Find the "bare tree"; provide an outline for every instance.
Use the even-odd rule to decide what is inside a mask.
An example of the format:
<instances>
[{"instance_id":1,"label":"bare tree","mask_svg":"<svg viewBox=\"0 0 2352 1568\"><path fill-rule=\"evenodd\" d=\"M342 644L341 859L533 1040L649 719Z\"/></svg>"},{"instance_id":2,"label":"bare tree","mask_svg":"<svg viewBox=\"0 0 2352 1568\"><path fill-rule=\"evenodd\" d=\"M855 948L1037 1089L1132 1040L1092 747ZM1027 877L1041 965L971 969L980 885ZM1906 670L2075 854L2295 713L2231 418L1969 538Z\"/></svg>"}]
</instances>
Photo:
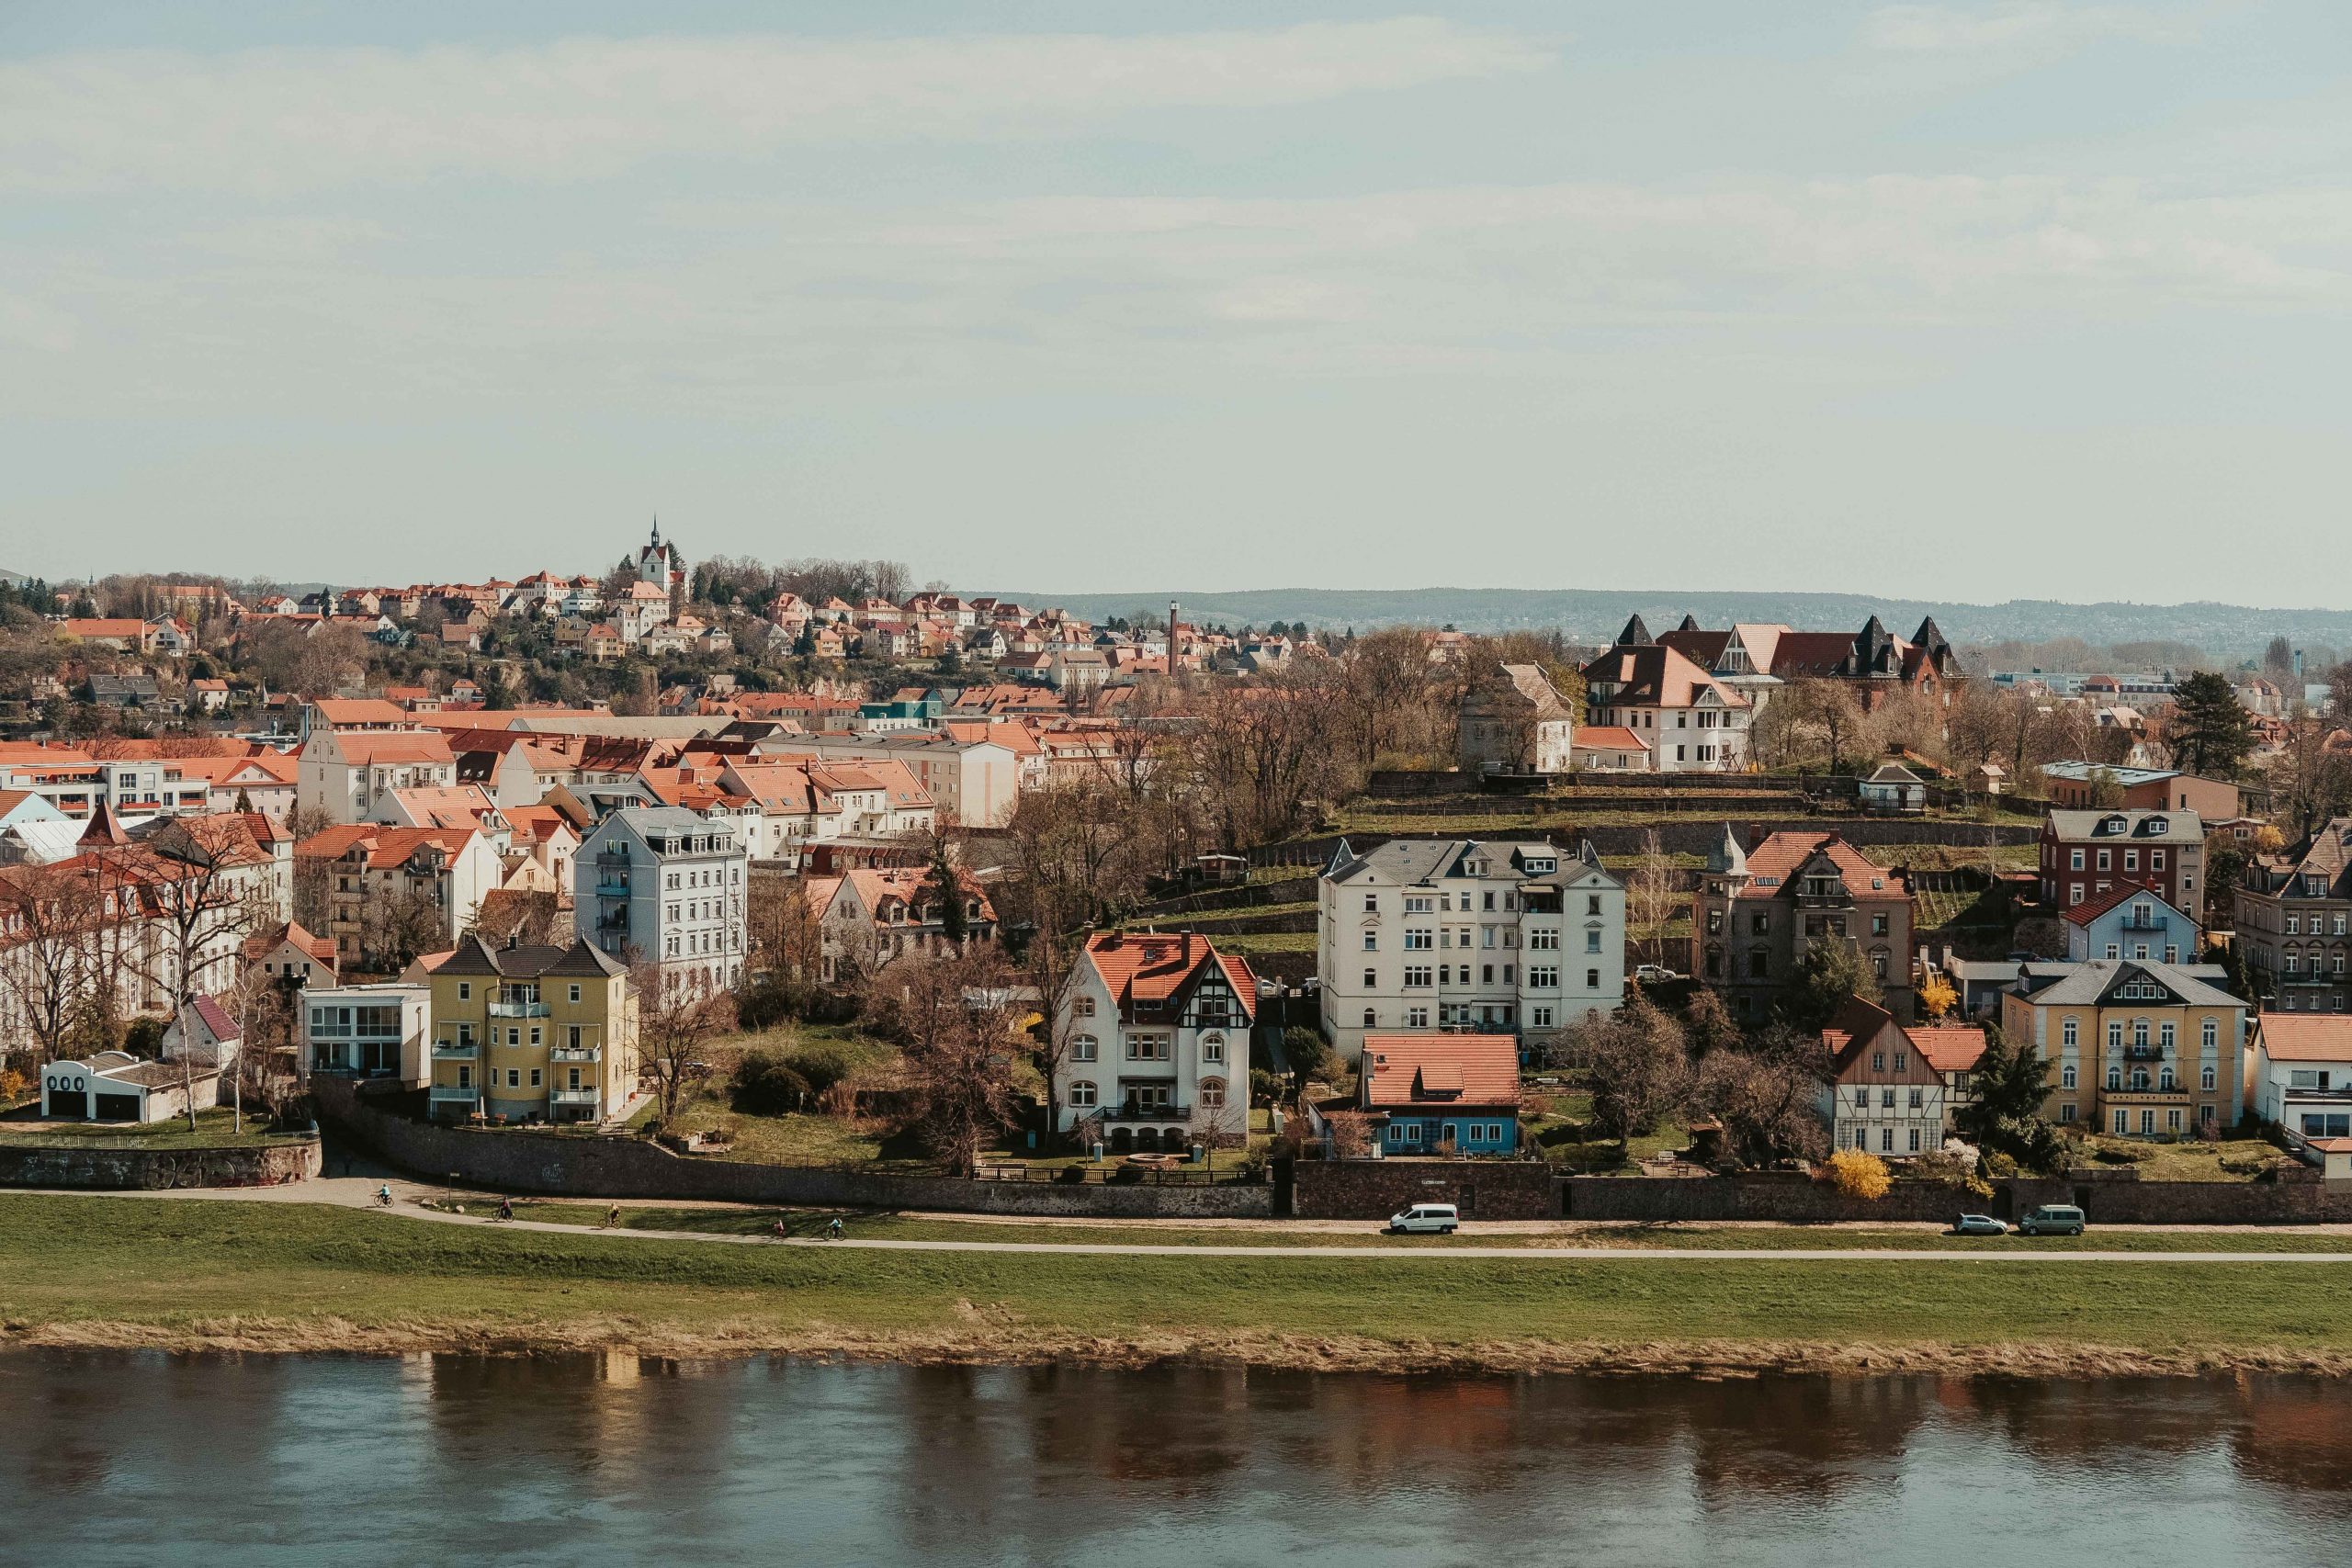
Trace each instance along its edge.
<instances>
[{"instance_id":1,"label":"bare tree","mask_svg":"<svg viewBox=\"0 0 2352 1568\"><path fill-rule=\"evenodd\" d=\"M903 1047L914 1104L910 1124L927 1149L953 1174L968 1177L978 1170L978 1154L989 1139L1009 1128L1014 1110L1013 1067L1024 1047L1018 1031L1017 977L994 942L977 942L959 949L922 955L893 964L869 1000L869 1019Z\"/></svg>"},{"instance_id":2,"label":"bare tree","mask_svg":"<svg viewBox=\"0 0 2352 1568\"><path fill-rule=\"evenodd\" d=\"M1776 1027L1757 1039L1748 1049L1712 1051L1701 1066L1696 1089L1697 1103L1723 1123L1726 1145L1737 1159L1753 1166L1781 1158L1813 1158L1826 1151L1827 1138L1818 1105L1826 1058L1817 1036Z\"/></svg>"},{"instance_id":3,"label":"bare tree","mask_svg":"<svg viewBox=\"0 0 2352 1568\"><path fill-rule=\"evenodd\" d=\"M1677 910L1678 899L1673 862L1664 850L1659 831L1654 828L1645 830L1642 838L1639 861L1626 883L1628 920L1639 947L1649 963L1664 963L1667 930Z\"/></svg>"},{"instance_id":4,"label":"bare tree","mask_svg":"<svg viewBox=\"0 0 2352 1568\"><path fill-rule=\"evenodd\" d=\"M1587 1021L1570 1032L1590 1072L1593 1130L1603 1137L1622 1141L1654 1132L1688 1105L1693 1081L1686 1043L1676 1021L1638 996L1612 1017Z\"/></svg>"},{"instance_id":5,"label":"bare tree","mask_svg":"<svg viewBox=\"0 0 2352 1568\"><path fill-rule=\"evenodd\" d=\"M100 935L101 904L96 866L70 861L60 865L0 867L0 1027L5 1036L29 1042L35 1068L63 1055L70 1032L88 999L94 948Z\"/></svg>"},{"instance_id":6,"label":"bare tree","mask_svg":"<svg viewBox=\"0 0 2352 1568\"><path fill-rule=\"evenodd\" d=\"M361 947L368 962L396 973L424 953L442 950L447 940L447 916L435 891L420 884L401 886L366 899L361 911Z\"/></svg>"},{"instance_id":7,"label":"bare tree","mask_svg":"<svg viewBox=\"0 0 2352 1568\"><path fill-rule=\"evenodd\" d=\"M684 1089L709 1043L729 1031L735 1023L734 998L715 988L704 970L666 970L657 962L640 961L631 965L630 987L637 1010L639 1051L641 1066L653 1077L662 1119L674 1118L683 1101Z\"/></svg>"}]
</instances>

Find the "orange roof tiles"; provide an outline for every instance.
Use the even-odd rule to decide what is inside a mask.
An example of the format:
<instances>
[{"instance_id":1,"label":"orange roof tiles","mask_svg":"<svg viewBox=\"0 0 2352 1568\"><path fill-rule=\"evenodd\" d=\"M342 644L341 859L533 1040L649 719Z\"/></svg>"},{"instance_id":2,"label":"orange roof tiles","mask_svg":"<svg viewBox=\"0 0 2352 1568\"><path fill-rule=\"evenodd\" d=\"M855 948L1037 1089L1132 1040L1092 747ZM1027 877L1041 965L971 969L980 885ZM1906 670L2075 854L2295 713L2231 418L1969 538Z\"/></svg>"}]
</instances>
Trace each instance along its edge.
<instances>
[{"instance_id":1,"label":"orange roof tiles","mask_svg":"<svg viewBox=\"0 0 2352 1568\"><path fill-rule=\"evenodd\" d=\"M1363 1039L1362 1063L1365 1070L1361 1099L1367 1109L1402 1108L1434 1100L1449 1105L1500 1106L1516 1104L1520 1096L1517 1041L1506 1034L1368 1034Z\"/></svg>"},{"instance_id":2,"label":"orange roof tiles","mask_svg":"<svg viewBox=\"0 0 2352 1568\"><path fill-rule=\"evenodd\" d=\"M1238 995L1244 1014L1254 1020L1257 1006L1255 977L1246 961L1238 955L1219 953L1208 939L1192 932L1172 934L1103 932L1089 938L1084 953L1102 975L1110 992L1123 1005L1164 1003L1193 982L1197 973L1209 964L1218 964Z\"/></svg>"},{"instance_id":3,"label":"orange roof tiles","mask_svg":"<svg viewBox=\"0 0 2352 1568\"><path fill-rule=\"evenodd\" d=\"M2260 1042L2272 1061L2352 1062L2352 1014L2311 1014L2262 1011L2256 1020Z\"/></svg>"}]
</instances>

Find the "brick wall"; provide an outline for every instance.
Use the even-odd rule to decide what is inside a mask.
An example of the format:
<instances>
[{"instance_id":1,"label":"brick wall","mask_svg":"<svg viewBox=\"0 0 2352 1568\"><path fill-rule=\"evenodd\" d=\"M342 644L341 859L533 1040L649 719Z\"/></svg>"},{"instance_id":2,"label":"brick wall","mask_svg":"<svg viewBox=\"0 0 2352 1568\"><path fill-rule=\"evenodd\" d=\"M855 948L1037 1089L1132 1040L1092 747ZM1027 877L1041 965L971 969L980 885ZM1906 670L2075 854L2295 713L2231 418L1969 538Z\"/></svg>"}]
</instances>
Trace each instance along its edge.
<instances>
[{"instance_id":1,"label":"brick wall","mask_svg":"<svg viewBox=\"0 0 2352 1568\"><path fill-rule=\"evenodd\" d=\"M161 1190L176 1188L267 1186L311 1179L321 1172L320 1141L314 1136L301 1143L251 1146L155 1150L68 1145L0 1145L0 1187L62 1189Z\"/></svg>"},{"instance_id":2,"label":"brick wall","mask_svg":"<svg viewBox=\"0 0 2352 1568\"><path fill-rule=\"evenodd\" d=\"M1169 1186L989 1182L870 1172L849 1168L785 1167L673 1154L648 1140L447 1126L412 1120L367 1103L349 1080L320 1078L312 1086L323 1114L390 1162L420 1177L509 1190L604 1199L706 1199L768 1204L1115 1218L1261 1218L1272 1213L1272 1189L1264 1183Z\"/></svg>"},{"instance_id":3,"label":"brick wall","mask_svg":"<svg viewBox=\"0 0 2352 1568\"><path fill-rule=\"evenodd\" d=\"M1486 1220L1549 1219L1558 1215L1549 1166L1538 1161L1384 1159L1359 1161L1300 1160L1293 1168L1293 1213L1298 1218L1383 1220L1416 1202L1453 1202L1461 1208L1464 1218Z\"/></svg>"}]
</instances>

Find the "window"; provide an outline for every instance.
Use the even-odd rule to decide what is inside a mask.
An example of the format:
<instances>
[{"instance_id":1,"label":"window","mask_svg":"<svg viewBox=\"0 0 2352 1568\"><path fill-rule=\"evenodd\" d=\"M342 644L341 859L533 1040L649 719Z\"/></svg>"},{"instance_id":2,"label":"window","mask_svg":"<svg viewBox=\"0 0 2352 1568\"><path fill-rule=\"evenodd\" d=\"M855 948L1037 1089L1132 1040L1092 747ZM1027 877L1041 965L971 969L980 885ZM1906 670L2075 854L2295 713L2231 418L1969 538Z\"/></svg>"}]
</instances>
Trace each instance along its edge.
<instances>
[{"instance_id":1,"label":"window","mask_svg":"<svg viewBox=\"0 0 2352 1568\"><path fill-rule=\"evenodd\" d=\"M1080 1018L1091 1018L1095 1016L1096 1003L1094 997L1082 995L1076 998L1074 1015Z\"/></svg>"},{"instance_id":2,"label":"window","mask_svg":"<svg viewBox=\"0 0 2352 1568\"><path fill-rule=\"evenodd\" d=\"M1876 936L1886 936L1889 932L1889 916L1883 912L1871 916L1871 935Z\"/></svg>"},{"instance_id":3,"label":"window","mask_svg":"<svg viewBox=\"0 0 2352 1568\"><path fill-rule=\"evenodd\" d=\"M1070 1054L1072 1061L1086 1062L1095 1062L1099 1056L1099 1040L1091 1034L1079 1034L1070 1041Z\"/></svg>"},{"instance_id":4,"label":"window","mask_svg":"<svg viewBox=\"0 0 2352 1568\"><path fill-rule=\"evenodd\" d=\"M1549 966L1530 966L1526 972L1526 982L1530 988L1544 989L1555 988L1558 984L1558 969Z\"/></svg>"},{"instance_id":5,"label":"window","mask_svg":"<svg viewBox=\"0 0 2352 1568\"><path fill-rule=\"evenodd\" d=\"M2120 1108L2112 1112L2112 1132L2119 1136L2128 1134L2128 1112Z\"/></svg>"},{"instance_id":6,"label":"window","mask_svg":"<svg viewBox=\"0 0 2352 1568\"><path fill-rule=\"evenodd\" d=\"M2212 1064L2207 1064L2200 1070L2200 1089L2211 1092L2217 1088L2217 1069Z\"/></svg>"},{"instance_id":7,"label":"window","mask_svg":"<svg viewBox=\"0 0 2352 1568\"><path fill-rule=\"evenodd\" d=\"M1908 1148L1910 1153L1917 1154L1920 1152L1921 1145L1921 1129L1914 1127L1908 1130Z\"/></svg>"},{"instance_id":8,"label":"window","mask_svg":"<svg viewBox=\"0 0 2352 1568\"><path fill-rule=\"evenodd\" d=\"M458 1000L464 1001L471 999L471 991L470 983L466 981L459 981L458 985Z\"/></svg>"},{"instance_id":9,"label":"window","mask_svg":"<svg viewBox=\"0 0 2352 1568\"><path fill-rule=\"evenodd\" d=\"M2061 1086L2064 1089L2072 1090L2077 1087L2077 1067L2070 1064L2062 1067L2061 1076Z\"/></svg>"},{"instance_id":10,"label":"window","mask_svg":"<svg viewBox=\"0 0 2352 1568\"><path fill-rule=\"evenodd\" d=\"M1362 933L1362 949L1365 952L1374 952L1378 950L1377 932L1368 929Z\"/></svg>"},{"instance_id":11,"label":"window","mask_svg":"<svg viewBox=\"0 0 2352 1568\"><path fill-rule=\"evenodd\" d=\"M1892 1153L1894 1148L1894 1128L1883 1128L1881 1132L1881 1152Z\"/></svg>"},{"instance_id":12,"label":"window","mask_svg":"<svg viewBox=\"0 0 2352 1568\"><path fill-rule=\"evenodd\" d=\"M1589 968L1586 972L1586 989L1596 991L1600 987L1600 971L1596 968Z\"/></svg>"},{"instance_id":13,"label":"window","mask_svg":"<svg viewBox=\"0 0 2352 1568\"><path fill-rule=\"evenodd\" d=\"M1408 965L1404 968L1404 985L1408 987L1427 987L1432 984L1431 968L1428 965Z\"/></svg>"},{"instance_id":14,"label":"window","mask_svg":"<svg viewBox=\"0 0 2352 1568\"><path fill-rule=\"evenodd\" d=\"M1376 1013L1374 1010L1365 1009L1363 1015L1363 1026L1367 1029L1376 1026Z\"/></svg>"},{"instance_id":15,"label":"window","mask_svg":"<svg viewBox=\"0 0 2352 1568\"><path fill-rule=\"evenodd\" d=\"M1433 908L1432 898L1427 895L1414 896L1408 895L1404 900L1404 912L1408 914L1427 914L1431 912ZM1374 906L1368 897L1367 907L1368 911Z\"/></svg>"},{"instance_id":16,"label":"window","mask_svg":"<svg viewBox=\"0 0 2352 1568\"><path fill-rule=\"evenodd\" d=\"M530 1087L537 1089L542 1087L542 1070L538 1068L530 1069L529 1077Z\"/></svg>"},{"instance_id":17,"label":"window","mask_svg":"<svg viewBox=\"0 0 2352 1568\"><path fill-rule=\"evenodd\" d=\"M1408 929L1404 933L1404 948L1408 951L1430 951L1435 944L1432 931L1426 929Z\"/></svg>"},{"instance_id":18,"label":"window","mask_svg":"<svg viewBox=\"0 0 2352 1568\"><path fill-rule=\"evenodd\" d=\"M2059 1119L2061 1122L2072 1122L2076 1119L2077 1108L2074 1102L2061 1104Z\"/></svg>"},{"instance_id":19,"label":"window","mask_svg":"<svg viewBox=\"0 0 2352 1568\"><path fill-rule=\"evenodd\" d=\"M1199 1085L1199 1096L1202 1108L1209 1110L1221 1110L1225 1104L1225 1082L1220 1078L1204 1078Z\"/></svg>"},{"instance_id":20,"label":"window","mask_svg":"<svg viewBox=\"0 0 2352 1568\"><path fill-rule=\"evenodd\" d=\"M1602 932L1598 929L1587 931L1585 950L1588 954L1599 954L1601 951Z\"/></svg>"},{"instance_id":21,"label":"window","mask_svg":"<svg viewBox=\"0 0 2352 1568\"><path fill-rule=\"evenodd\" d=\"M1915 1111L1922 1110L1924 1106L1924 1091L1922 1088L1914 1086L1909 1089L1908 1101L1908 1109Z\"/></svg>"},{"instance_id":22,"label":"window","mask_svg":"<svg viewBox=\"0 0 2352 1568\"><path fill-rule=\"evenodd\" d=\"M1370 967L1363 971L1363 987L1367 989L1376 988L1377 985L1377 972Z\"/></svg>"},{"instance_id":23,"label":"window","mask_svg":"<svg viewBox=\"0 0 2352 1568\"><path fill-rule=\"evenodd\" d=\"M1202 1037L1200 1043L1200 1058L1204 1064L1223 1064L1226 1059L1226 1043L1222 1036L1214 1034Z\"/></svg>"},{"instance_id":24,"label":"window","mask_svg":"<svg viewBox=\"0 0 2352 1568\"><path fill-rule=\"evenodd\" d=\"M2070 869L2078 872L2085 870L2085 852L2078 847L2070 852Z\"/></svg>"},{"instance_id":25,"label":"window","mask_svg":"<svg viewBox=\"0 0 2352 1568\"><path fill-rule=\"evenodd\" d=\"M2202 1022L2201 1038L2202 1046L2208 1050L2215 1049L2218 1043L2218 1023L2216 1020L2209 1018Z\"/></svg>"},{"instance_id":26,"label":"window","mask_svg":"<svg viewBox=\"0 0 2352 1568\"><path fill-rule=\"evenodd\" d=\"M1895 1102L1894 1092L1893 1087L1884 1087L1880 1090L1880 1108L1883 1110L1893 1110Z\"/></svg>"},{"instance_id":27,"label":"window","mask_svg":"<svg viewBox=\"0 0 2352 1568\"><path fill-rule=\"evenodd\" d=\"M1554 1010L1548 1006L1539 1006L1531 1009L1530 1015L1531 1026L1538 1028L1551 1028L1554 1021Z\"/></svg>"},{"instance_id":28,"label":"window","mask_svg":"<svg viewBox=\"0 0 2352 1568\"><path fill-rule=\"evenodd\" d=\"M1069 1103L1074 1107L1093 1107L1097 1102L1097 1087L1092 1081L1084 1079L1072 1080L1069 1088Z\"/></svg>"},{"instance_id":29,"label":"window","mask_svg":"<svg viewBox=\"0 0 2352 1568\"><path fill-rule=\"evenodd\" d=\"M1886 1070L1886 1059L1884 1052L1873 1053L1872 1061L1872 1072L1882 1073Z\"/></svg>"},{"instance_id":30,"label":"window","mask_svg":"<svg viewBox=\"0 0 2352 1568\"><path fill-rule=\"evenodd\" d=\"M1528 948L1534 951L1557 951L1560 945L1559 933L1556 930L1536 929L1530 931L1528 937Z\"/></svg>"},{"instance_id":31,"label":"window","mask_svg":"<svg viewBox=\"0 0 2352 1568\"><path fill-rule=\"evenodd\" d=\"M2064 1020L2062 1027L2063 1044L2075 1047L2078 1043L2078 1019L2070 1016Z\"/></svg>"},{"instance_id":32,"label":"window","mask_svg":"<svg viewBox=\"0 0 2352 1568\"><path fill-rule=\"evenodd\" d=\"M506 1072L506 1087L511 1088L520 1088L520 1069L509 1068Z\"/></svg>"},{"instance_id":33,"label":"window","mask_svg":"<svg viewBox=\"0 0 2352 1568\"><path fill-rule=\"evenodd\" d=\"M1426 1028L1428 1024L1429 1011L1424 1006L1408 1009L1408 1026L1413 1028Z\"/></svg>"},{"instance_id":34,"label":"window","mask_svg":"<svg viewBox=\"0 0 2352 1568\"><path fill-rule=\"evenodd\" d=\"M1600 916L1603 913L1601 895L1595 893L1588 896L1588 916Z\"/></svg>"},{"instance_id":35,"label":"window","mask_svg":"<svg viewBox=\"0 0 2352 1568\"><path fill-rule=\"evenodd\" d=\"M2107 1043L2109 1050L2120 1050L2123 1043L2123 1024L2119 1021L2109 1022L2108 1027Z\"/></svg>"}]
</instances>

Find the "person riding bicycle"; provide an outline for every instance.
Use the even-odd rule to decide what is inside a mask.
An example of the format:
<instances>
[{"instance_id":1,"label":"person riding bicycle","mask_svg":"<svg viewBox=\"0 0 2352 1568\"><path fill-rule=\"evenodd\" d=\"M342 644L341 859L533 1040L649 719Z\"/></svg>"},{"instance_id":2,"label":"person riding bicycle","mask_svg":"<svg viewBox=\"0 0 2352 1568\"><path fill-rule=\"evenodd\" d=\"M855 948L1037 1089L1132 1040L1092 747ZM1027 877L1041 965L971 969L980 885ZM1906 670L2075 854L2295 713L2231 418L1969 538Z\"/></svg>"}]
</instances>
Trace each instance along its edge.
<instances>
[{"instance_id":1,"label":"person riding bicycle","mask_svg":"<svg viewBox=\"0 0 2352 1568\"><path fill-rule=\"evenodd\" d=\"M789 1235L786 1224L784 1219L780 1217L774 1223L773 1231L774 1238L780 1241L787 1239Z\"/></svg>"},{"instance_id":2,"label":"person riding bicycle","mask_svg":"<svg viewBox=\"0 0 2352 1568\"><path fill-rule=\"evenodd\" d=\"M499 1213L499 1219L511 1222L514 1218L514 1208L511 1197L502 1197Z\"/></svg>"},{"instance_id":3,"label":"person riding bicycle","mask_svg":"<svg viewBox=\"0 0 2352 1568\"><path fill-rule=\"evenodd\" d=\"M829 1223L827 1233L829 1239L841 1239L843 1235L843 1228L841 1217L835 1216Z\"/></svg>"},{"instance_id":4,"label":"person riding bicycle","mask_svg":"<svg viewBox=\"0 0 2352 1568\"><path fill-rule=\"evenodd\" d=\"M377 1195L378 1201L380 1206L391 1206L392 1201L392 1194L388 1183L379 1186Z\"/></svg>"}]
</instances>

